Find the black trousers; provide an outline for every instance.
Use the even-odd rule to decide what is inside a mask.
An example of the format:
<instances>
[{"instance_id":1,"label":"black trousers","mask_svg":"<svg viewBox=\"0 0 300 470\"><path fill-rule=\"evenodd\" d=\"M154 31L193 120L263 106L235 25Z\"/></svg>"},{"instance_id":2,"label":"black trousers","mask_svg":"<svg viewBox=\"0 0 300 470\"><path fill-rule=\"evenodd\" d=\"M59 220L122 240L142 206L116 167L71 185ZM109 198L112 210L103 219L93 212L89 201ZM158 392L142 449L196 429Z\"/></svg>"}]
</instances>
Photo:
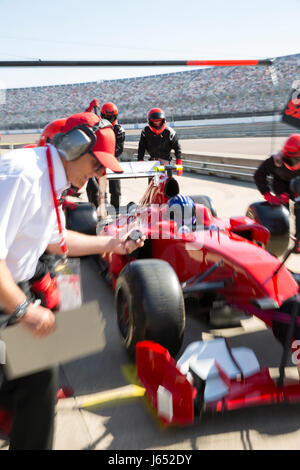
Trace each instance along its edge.
<instances>
[{"instance_id":1,"label":"black trousers","mask_svg":"<svg viewBox=\"0 0 300 470\"><path fill-rule=\"evenodd\" d=\"M9 450L51 450L53 445L55 408L56 402L56 394L58 387L58 367L54 367L34 374L8 381L4 377L0 390L0 406L12 412L13 420L11 433L9 438L10 442Z\"/></svg>"},{"instance_id":2,"label":"black trousers","mask_svg":"<svg viewBox=\"0 0 300 470\"><path fill-rule=\"evenodd\" d=\"M86 189L87 193L88 201L98 207L100 203L100 193L99 186L95 178L89 178ZM109 180L109 191L111 196L110 203L118 212L120 205L121 187L120 180Z\"/></svg>"},{"instance_id":3,"label":"black trousers","mask_svg":"<svg viewBox=\"0 0 300 470\"><path fill-rule=\"evenodd\" d=\"M294 205L295 224L295 234L296 238L300 239L300 201L296 201Z\"/></svg>"},{"instance_id":4,"label":"black trousers","mask_svg":"<svg viewBox=\"0 0 300 470\"><path fill-rule=\"evenodd\" d=\"M109 180L109 191L111 196L110 201L111 205L114 206L117 211L119 210L120 205L121 187L120 180Z\"/></svg>"},{"instance_id":5,"label":"black trousers","mask_svg":"<svg viewBox=\"0 0 300 470\"><path fill-rule=\"evenodd\" d=\"M10 381L5 378L4 368L0 364L0 406L11 412L13 417L12 429L9 437L10 441L9 450L51 450L53 443L56 397L59 381L58 367L51 368L40 372L15 379ZM52 271L54 260L53 255L43 254L40 259L33 280L39 279L44 276L47 271ZM30 282L26 281L18 284L25 294L28 300L33 300L30 288ZM4 327L9 317L0 310L0 327Z\"/></svg>"},{"instance_id":6,"label":"black trousers","mask_svg":"<svg viewBox=\"0 0 300 470\"><path fill-rule=\"evenodd\" d=\"M91 204L93 204L97 209L100 203L100 199L99 188L96 178L95 179L94 177L89 179L87 184L86 189L88 200Z\"/></svg>"}]
</instances>

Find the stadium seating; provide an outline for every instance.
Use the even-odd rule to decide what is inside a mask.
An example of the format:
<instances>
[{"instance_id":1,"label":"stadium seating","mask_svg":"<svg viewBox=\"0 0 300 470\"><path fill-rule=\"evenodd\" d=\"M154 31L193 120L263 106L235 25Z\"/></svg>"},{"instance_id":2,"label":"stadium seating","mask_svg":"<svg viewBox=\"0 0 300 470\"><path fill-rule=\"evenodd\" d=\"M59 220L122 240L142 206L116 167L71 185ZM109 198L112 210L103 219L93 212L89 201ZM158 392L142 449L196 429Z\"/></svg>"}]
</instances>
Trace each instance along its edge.
<instances>
[{"instance_id":1,"label":"stadium seating","mask_svg":"<svg viewBox=\"0 0 300 470\"><path fill-rule=\"evenodd\" d=\"M288 98L293 81L300 75L300 54L275 58L274 63L277 79L275 85L272 81L270 69L265 67L235 67L193 68L187 71L134 78L65 85L47 86L25 88L7 89L5 103L0 106L0 129L13 129L42 128L52 120L82 111L87 107L91 99L97 97L100 103L113 100L119 107L119 119L122 124L145 122L147 110L154 106L158 106L164 109L169 121L181 119L197 119L210 116L228 116L251 113L271 113L284 107Z\"/></svg>"}]
</instances>

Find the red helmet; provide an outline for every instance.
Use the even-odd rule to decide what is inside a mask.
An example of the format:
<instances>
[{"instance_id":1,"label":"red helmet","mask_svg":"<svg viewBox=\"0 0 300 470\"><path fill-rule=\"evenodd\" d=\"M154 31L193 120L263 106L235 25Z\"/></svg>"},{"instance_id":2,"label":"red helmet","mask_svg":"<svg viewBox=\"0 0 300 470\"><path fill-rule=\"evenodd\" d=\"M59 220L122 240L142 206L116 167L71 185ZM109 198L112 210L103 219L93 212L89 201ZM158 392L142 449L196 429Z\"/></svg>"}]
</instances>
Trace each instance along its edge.
<instances>
[{"instance_id":1,"label":"red helmet","mask_svg":"<svg viewBox=\"0 0 300 470\"><path fill-rule=\"evenodd\" d=\"M63 119L58 119L51 122L47 125L45 127L42 132L42 133L38 142L38 146L44 146L49 142L50 142L53 137L57 134L61 132L65 124L66 120L66 118L61 118Z\"/></svg>"},{"instance_id":2,"label":"red helmet","mask_svg":"<svg viewBox=\"0 0 300 470\"><path fill-rule=\"evenodd\" d=\"M113 125L115 125L118 115L118 110L117 106L113 103L112 102L108 102L103 105L101 109L101 117L108 120Z\"/></svg>"},{"instance_id":3,"label":"red helmet","mask_svg":"<svg viewBox=\"0 0 300 470\"><path fill-rule=\"evenodd\" d=\"M282 150L283 156L282 161L287 168L294 171L300 169L300 135L298 134L293 134L288 137L288 138L285 143Z\"/></svg>"},{"instance_id":4,"label":"red helmet","mask_svg":"<svg viewBox=\"0 0 300 470\"><path fill-rule=\"evenodd\" d=\"M153 132L157 135L161 134L164 130L166 126L166 122L165 115L163 110L159 108L152 108L148 113L148 123L151 130Z\"/></svg>"}]
</instances>

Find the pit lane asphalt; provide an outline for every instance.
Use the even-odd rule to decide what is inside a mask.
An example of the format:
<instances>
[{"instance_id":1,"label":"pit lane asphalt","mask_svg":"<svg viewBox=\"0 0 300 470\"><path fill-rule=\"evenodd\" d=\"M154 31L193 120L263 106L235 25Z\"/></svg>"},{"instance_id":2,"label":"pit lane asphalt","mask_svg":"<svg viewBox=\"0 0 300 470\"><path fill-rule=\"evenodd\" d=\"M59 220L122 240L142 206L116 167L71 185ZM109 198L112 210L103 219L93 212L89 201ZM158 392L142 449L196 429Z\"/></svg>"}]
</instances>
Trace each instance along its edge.
<instances>
[{"instance_id":1,"label":"pit lane asphalt","mask_svg":"<svg viewBox=\"0 0 300 470\"><path fill-rule=\"evenodd\" d=\"M114 316L113 297L110 287L98 276L94 265L90 259L82 259L83 293L85 301L97 300L106 323L105 334L107 343L105 348L101 353L61 366L61 385L71 385L74 389L74 397L58 401L56 420L55 449L140 450L146 449L171 450L248 450L252 449L283 450L300 448L300 405L271 405L232 411L221 414L205 414L200 423L184 428L161 428L144 397L136 397L129 400L122 399L121 393L129 383L134 381L134 372L120 343ZM212 331L206 323L196 318L196 305L189 303L187 307L187 319L183 349L192 341L208 338L214 333L226 335L233 347L244 345L254 350L261 365L270 367L272 372L276 375L282 349L272 335L258 319L250 318L242 321L242 327ZM181 194L206 194L212 197L219 215L224 216L243 215L249 203L261 199L254 184L204 176L187 174L179 178ZM122 206L132 200L138 202L147 185L147 180L122 180ZM300 273L300 257L294 256L288 265L296 271ZM287 370L291 378L296 378L295 368L291 367ZM83 406L93 400L99 404L89 407ZM6 449L6 444L2 443L2 449Z\"/></svg>"}]
</instances>

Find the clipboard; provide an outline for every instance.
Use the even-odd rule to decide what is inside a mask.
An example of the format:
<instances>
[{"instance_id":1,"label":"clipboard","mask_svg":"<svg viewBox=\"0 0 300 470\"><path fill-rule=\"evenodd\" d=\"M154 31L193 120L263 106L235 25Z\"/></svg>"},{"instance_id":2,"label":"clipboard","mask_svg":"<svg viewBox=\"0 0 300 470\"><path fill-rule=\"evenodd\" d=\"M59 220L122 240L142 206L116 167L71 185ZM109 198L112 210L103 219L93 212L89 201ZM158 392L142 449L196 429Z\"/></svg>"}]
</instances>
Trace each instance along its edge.
<instances>
[{"instance_id":1,"label":"clipboard","mask_svg":"<svg viewBox=\"0 0 300 470\"><path fill-rule=\"evenodd\" d=\"M8 380L31 374L58 364L71 361L86 356L99 352L105 348L105 337L104 332L105 322L100 311L97 300L84 304L80 308L59 312L56 316L56 331L45 338L38 338L20 324L8 327L0 331L0 338L4 342L6 351L5 365L3 364L5 375Z\"/></svg>"}]
</instances>

